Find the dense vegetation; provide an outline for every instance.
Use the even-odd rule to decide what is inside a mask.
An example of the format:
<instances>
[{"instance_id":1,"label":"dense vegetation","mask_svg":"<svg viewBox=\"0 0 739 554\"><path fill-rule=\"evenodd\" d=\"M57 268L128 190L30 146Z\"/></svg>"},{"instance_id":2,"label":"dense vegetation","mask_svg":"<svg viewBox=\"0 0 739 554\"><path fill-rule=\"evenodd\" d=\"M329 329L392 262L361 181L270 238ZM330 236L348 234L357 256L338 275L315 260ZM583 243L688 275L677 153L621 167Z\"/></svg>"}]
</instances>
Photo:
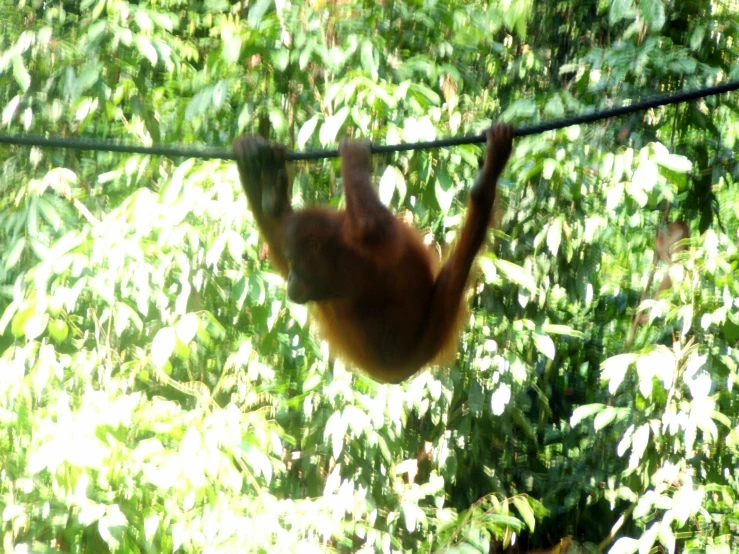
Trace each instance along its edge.
<instances>
[{"instance_id":1,"label":"dense vegetation","mask_svg":"<svg viewBox=\"0 0 739 554\"><path fill-rule=\"evenodd\" d=\"M0 146L0 497L4 552L490 552L559 546L563 552L739 552L739 407L734 390L739 384L739 95L731 94L518 140L504 180L489 251L480 259L456 364L427 371L401 386L378 385L334 360L313 333L306 309L286 301L284 287L265 259L232 162ZM0 0L0 118L2 132L224 147L241 132L261 132L296 149L332 147L347 133L387 144L480 132L495 119L527 124L619 104L625 100L739 79L739 5L729 0L564 0L559 2L430 0L341 1L231 0ZM479 145L375 157L382 198L399 212L407 211L440 250L454 241L481 151ZM295 204L341 202L337 160L295 163ZM680 218L691 226L690 247L669 270L675 285L657 299L649 298L668 265L654 262L652 243L660 225ZM649 318L637 325L639 303Z\"/></svg>"}]
</instances>

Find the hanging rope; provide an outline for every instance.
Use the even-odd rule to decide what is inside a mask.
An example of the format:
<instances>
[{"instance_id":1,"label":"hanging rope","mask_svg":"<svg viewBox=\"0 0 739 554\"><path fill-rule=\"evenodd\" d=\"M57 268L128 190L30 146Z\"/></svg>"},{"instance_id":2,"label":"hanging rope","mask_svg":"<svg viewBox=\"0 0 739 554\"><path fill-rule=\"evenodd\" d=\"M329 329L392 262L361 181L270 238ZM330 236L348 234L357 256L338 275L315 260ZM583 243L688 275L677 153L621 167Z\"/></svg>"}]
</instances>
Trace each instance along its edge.
<instances>
[{"instance_id":1,"label":"hanging rope","mask_svg":"<svg viewBox=\"0 0 739 554\"><path fill-rule=\"evenodd\" d=\"M130 145L115 142L90 139L49 138L31 135L0 135L0 144L5 144L82 150L103 151L173 157L234 160L235 156L230 150L210 147L203 148L159 145L151 146ZM516 128L516 137L522 137L620 116L662 106L686 102L706 97L739 90L739 80L698 90L663 95L624 106L597 111L588 114ZM429 141L388 145L372 145L372 153L386 153L484 143L486 139L485 134L480 134ZM338 149L288 153L287 160L309 160L338 157Z\"/></svg>"}]
</instances>

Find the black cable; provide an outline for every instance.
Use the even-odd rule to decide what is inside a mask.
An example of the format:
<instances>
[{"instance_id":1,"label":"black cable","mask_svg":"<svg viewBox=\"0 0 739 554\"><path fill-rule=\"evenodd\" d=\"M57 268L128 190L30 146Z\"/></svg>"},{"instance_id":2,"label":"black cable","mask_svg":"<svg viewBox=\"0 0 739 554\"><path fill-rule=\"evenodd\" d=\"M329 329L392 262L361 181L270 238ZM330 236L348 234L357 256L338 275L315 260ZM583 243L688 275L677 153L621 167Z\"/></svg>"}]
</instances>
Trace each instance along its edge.
<instances>
[{"instance_id":1,"label":"black cable","mask_svg":"<svg viewBox=\"0 0 739 554\"><path fill-rule=\"evenodd\" d=\"M235 160L232 150L209 147L202 148L158 145L149 147L88 139L49 138L32 135L0 135L0 144L115 152L193 158ZM711 96L734 91L739 89L739 80L724 84L697 90L664 95L616 108L612 108L563 119L517 128L515 132L517 137L527 136L580 124L593 122L662 106L685 102ZM472 135L429 141L388 145L372 145L372 153L384 153L484 143L487 139L484 134ZM338 157L338 149L288 152L287 160L309 160Z\"/></svg>"}]
</instances>

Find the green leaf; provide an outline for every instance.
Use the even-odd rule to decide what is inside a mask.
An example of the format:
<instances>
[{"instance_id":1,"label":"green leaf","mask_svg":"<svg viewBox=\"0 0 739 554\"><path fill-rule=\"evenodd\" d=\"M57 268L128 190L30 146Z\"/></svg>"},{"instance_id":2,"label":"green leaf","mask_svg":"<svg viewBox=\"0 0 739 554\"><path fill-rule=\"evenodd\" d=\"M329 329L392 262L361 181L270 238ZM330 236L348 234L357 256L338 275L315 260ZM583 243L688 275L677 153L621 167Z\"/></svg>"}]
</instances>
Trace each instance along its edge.
<instances>
[{"instance_id":1,"label":"green leaf","mask_svg":"<svg viewBox=\"0 0 739 554\"><path fill-rule=\"evenodd\" d=\"M534 331L533 336L534 342L537 349L538 350L549 359L554 360L556 352L555 346L552 339L547 335L535 332Z\"/></svg>"},{"instance_id":2,"label":"green leaf","mask_svg":"<svg viewBox=\"0 0 739 554\"><path fill-rule=\"evenodd\" d=\"M156 66L158 59L158 54L156 49L152 43L148 38L141 36L137 36L135 40L135 44L141 55L145 58L150 62L152 66Z\"/></svg>"},{"instance_id":3,"label":"green leaf","mask_svg":"<svg viewBox=\"0 0 739 554\"><path fill-rule=\"evenodd\" d=\"M591 417L604 409L606 405L598 403L592 403L594 404L583 405L576 408L573 412L570 419L570 426L574 427L587 418Z\"/></svg>"},{"instance_id":4,"label":"green leaf","mask_svg":"<svg viewBox=\"0 0 739 554\"><path fill-rule=\"evenodd\" d=\"M223 58L226 63L230 64L234 64L239 61L242 45L242 39L240 35L236 34L231 34L223 39Z\"/></svg>"},{"instance_id":5,"label":"green leaf","mask_svg":"<svg viewBox=\"0 0 739 554\"><path fill-rule=\"evenodd\" d=\"M610 25L614 25L623 19L633 8L633 0L612 0L611 3L609 15L609 21Z\"/></svg>"},{"instance_id":6,"label":"green leaf","mask_svg":"<svg viewBox=\"0 0 739 554\"><path fill-rule=\"evenodd\" d=\"M373 44L370 40L366 40L362 43L361 52L361 61L363 69L371 75L372 79L377 80L378 76L378 57Z\"/></svg>"},{"instance_id":7,"label":"green leaf","mask_svg":"<svg viewBox=\"0 0 739 554\"><path fill-rule=\"evenodd\" d=\"M214 87L208 86L196 94L189 102L185 111L185 116L187 120L190 120L205 113L212 105L212 100Z\"/></svg>"},{"instance_id":8,"label":"green leaf","mask_svg":"<svg viewBox=\"0 0 739 554\"><path fill-rule=\"evenodd\" d=\"M657 167L655 163L649 160L644 160L634 172L632 181L638 184L640 188L648 192L652 190L657 183L658 177L659 175Z\"/></svg>"},{"instance_id":9,"label":"green leaf","mask_svg":"<svg viewBox=\"0 0 739 554\"><path fill-rule=\"evenodd\" d=\"M15 315L20 303L15 300L9 304L0 318L0 336L4 334L7 326Z\"/></svg>"},{"instance_id":10,"label":"green leaf","mask_svg":"<svg viewBox=\"0 0 739 554\"><path fill-rule=\"evenodd\" d=\"M137 9L134 14L134 19L140 30L145 32L149 32L153 30L153 23L146 11L142 9Z\"/></svg>"},{"instance_id":11,"label":"green leaf","mask_svg":"<svg viewBox=\"0 0 739 554\"><path fill-rule=\"evenodd\" d=\"M26 242L25 237L20 236L11 247L7 255L5 263L5 270L8 271L14 268L17 264L25 248Z\"/></svg>"},{"instance_id":12,"label":"green leaf","mask_svg":"<svg viewBox=\"0 0 739 554\"><path fill-rule=\"evenodd\" d=\"M594 430L599 431L607 426L612 423L615 418L617 414L617 409L611 406L607 406L600 412L595 416L594 423Z\"/></svg>"},{"instance_id":13,"label":"green leaf","mask_svg":"<svg viewBox=\"0 0 739 554\"><path fill-rule=\"evenodd\" d=\"M455 188L452 183L451 179L445 170L442 170L437 173L437 177L434 184L434 188L436 199L443 213L448 213L451 207L455 194Z\"/></svg>"},{"instance_id":14,"label":"green leaf","mask_svg":"<svg viewBox=\"0 0 739 554\"><path fill-rule=\"evenodd\" d=\"M732 429L732 424L730 419L724 414L715 410L713 410L710 415L711 418L717 421L723 425L728 429Z\"/></svg>"},{"instance_id":15,"label":"green leaf","mask_svg":"<svg viewBox=\"0 0 739 554\"><path fill-rule=\"evenodd\" d=\"M536 283L532 275L525 270L520 266L506 260L499 259L495 259L495 264L498 270L504 275L507 280L516 284L526 289L531 293L535 293L537 289Z\"/></svg>"},{"instance_id":16,"label":"green leaf","mask_svg":"<svg viewBox=\"0 0 739 554\"><path fill-rule=\"evenodd\" d=\"M687 173L692 171L693 165L691 161L685 156L675 154L671 154L665 151L664 153L658 152L655 160L659 165L677 173Z\"/></svg>"},{"instance_id":17,"label":"green leaf","mask_svg":"<svg viewBox=\"0 0 739 554\"><path fill-rule=\"evenodd\" d=\"M151 349L152 363L158 368L163 368L173 353L176 345L176 335L175 330L171 327L164 327L158 331L152 343Z\"/></svg>"},{"instance_id":18,"label":"green leaf","mask_svg":"<svg viewBox=\"0 0 739 554\"><path fill-rule=\"evenodd\" d=\"M699 23L695 28L692 33L689 41L690 49L694 51L699 49L704 39L706 29L704 24Z\"/></svg>"},{"instance_id":19,"label":"green leaf","mask_svg":"<svg viewBox=\"0 0 739 554\"><path fill-rule=\"evenodd\" d=\"M24 93L28 91L31 83L31 78L24 64L23 59L19 54L13 57L13 75L18 85Z\"/></svg>"},{"instance_id":20,"label":"green leaf","mask_svg":"<svg viewBox=\"0 0 739 554\"><path fill-rule=\"evenodd\" d=\"M427 86L423 84L419 83L411 83L409 90L414 93L415 93L417 98L422 98L429 102L432 106L437 106L441 104L441 99L439 95L434 91Z\"/></svg>"},{"instance_id":21,"label":"green leaf","mask_svg":"<svg viewBox=\"0 0 739 554\"><path fill-rule=\"evenodd\" d=\"M176 332L177 336L182 342L186 344L193 340L197 332L199 325L199 321L196 315L192 313L188 313L180 319L176 325Z\"/></svg>"},{"instance_id":22,"label":"green leaf","mask_svg":"<svg viewBox=\"0 0 739 554\"><path fill-rule=\"evenodd\" d=\"M563 223L561 218L556 218L549 226L546 238L547 246L552 255L556 257L561 242Z\"/></svg>"},{"instance_id":23,"label":"green leaf","mask_svg":"<svg viewBox=\"0 0 739 554\"><path fill-rule=\"evenodd\" d=\"M661 30L665 23L666 18L664 6L662 0L639 0L639 8L643 18L653 31L657 31Z\"/></svg>"},{"instance_id":24,"label":"green leaf","mask_svg":"<svg viewBox=\"0 0 739 554\"><path fill-rule=\"evenodd\" d=\"M14 118L19 105L21 100L20 96L16 96L6 103L3 109L2 114L2 125L9 125Z\"/></svg>"},{"instance_id":25,"label":"green leaf","mask_svg":"<svg viewBox=\"0 0 739 554\"><path fill-rule=\"evenodd\" d=\"M405 179L401 171L396 167L392 165L388 165L383 174L380 180L378 188L378 192L380 199L385 205L389 205L392 199L394 192L397 190L399 194L401 204L405 196L406 190Z\"/></svg>"},{"instance_id":26,"label":"green leaf","mask_svg":"<svg viewBox=\"0 0 739 554\"><path fill-rule=\"evenodd\" d=\"M639 543L637 540L627 537L621 537L613 545L608 552L608 554L632 554L637 551L639 547Z\"/></svg>"},{"instance_id":27,"label":"green leaf","mask_svg":"<svg viewBox=\"0 0 739 554\"><path fill-rule=\"evenodd\" d=\"M627 353L614 356L603 362L603 370L601 374L601 380L609 382L609 390L611 394L614 394L624 379L629 366L637 359L637 355L633 353Z\"/></svg>"},{"instance_id":28,"label":"green leaf","mask_svg":"<svg viewBox=\"0 0 739 554\"><path fill-rule=\"evenodd\" d=\"M303 124L297 136L297 147L300 149L304 149L310 140L314 133L316 127L319 121L319 116L315 115Z\"/></svg>"},{"instance_id":29,"label":"green leaf","mask_svg":"<svg viewBox=\"0 0 739 554\"><path fill-rule=\"evenodd\" d=\"M249 5L247 20L249 26L254 28L258 27L267 11L271 6L274 0L257 0L254 3Z\"/></svg>"},{"instance_id":30,"label":"green leaf","mask_svg":"<svg viewBox=\"0 0 739 554\"><path fill-rule=\"evenodd\" d=\"M551 335L551 334L563 336L568 336L580 339L584 339L585 335L583 332L575 330L571 327L566 325L554 324L543 324L542 327L542 331L546 333Z\"/></svg>"},{"instance_id":31,"label":"green leaf","mask_svg":"<svg viewBox=\"0 0 739 554\"><path fill-rule=\"evenodd\" d=\"M632 440L632 452L629 463L629 468L634 469L637 467L643 456L649 443L650 431L649 424L644 424L639 426L634 433Z\"/></svg>"},{"instance_id":32,"label":"green leaf","mask_svg":"<svg viewBox=\"0 0 739 554\"><path fill-rule=\"evenodd\" d=\"M676 538L669 524L664 524L659 526L658 536L661 543L665 548L666 552L675 552L676 550L675 546L676 542Z\"/></svg>"},{"instance_id":33,"label":"green leaf","mask_svg":"<svg viewBox=\"0 0 739 554\"><path fill-rule=\"evenodd\" d=\"M336 142L336 138L343 125L349 113L349 107L344 106L332 116L328 117L321 127L319 134L319 138L322 145L327 146Z\"/></svg>"},{"instance_id":34,"label":"green leaf","mask_svg":"<svg viewBox=\"0 0 739 554\"><path fill-rule=\"evenodd\" d=\"M49 319L48 314L33 314L26 322L24 326L24 333L28 341L34 340L42 334L45 330Z\"/></svg>"},{"instance_id":35,"label":"green leaf","mask_svg":"<svg viewBox=\"0 0 739 554\"><path fill-rule=\"evenodd\" d=\"M59 231L63 227L63 222L61 217L57 211L55 206L43 197L39 197L38 200L38 208L43 218L55 231Z\"/></svg>"},{"instance_id":36,"label":"green leaf","mask_svg":"<svg viewBox=\"0 0 739 554\"><path fill-rule=\"evenodd\" d=\"M69 332L69 327L65 320L61 318L55 318L49 320L48 327L49 335L57 344L61 344L67 339Z\"/></svg>"},{"instance_id":37,"label":"green leaf","mask_svg":"<svg viewBox=\"0 0 739 554\"><path fill-rule=\"evenodd\" d=\"M514 496L512 500L519 513L531 532L535 531L535 524L536 522L534 514L526 498L521 496Z\"/></svg>"},{"instance_id":38,"label":"green leaf","mask_svg":"<svg viewBox=\"0 0 739 554\"><path fill-rule=\"evenodd\" d=\"M36 302L29 302L26 308L21 311L16 313L11 325L11 332L15 338L19 338L25 334L25 326L28 320L36 314Z\"/></svg>"},{"instance_id":39,"label":"green leaf","mask_svg":"<svg viewBox=\"0 0 739 554\"><path fill-rule=\"evenodd\" d=\"M529 99L521 99L514 102L506 108L500 117L501 121L512 121L520 119L528 119L534 116L537 111L537 106L535 102Z\"/></svg>"}]
</instances>

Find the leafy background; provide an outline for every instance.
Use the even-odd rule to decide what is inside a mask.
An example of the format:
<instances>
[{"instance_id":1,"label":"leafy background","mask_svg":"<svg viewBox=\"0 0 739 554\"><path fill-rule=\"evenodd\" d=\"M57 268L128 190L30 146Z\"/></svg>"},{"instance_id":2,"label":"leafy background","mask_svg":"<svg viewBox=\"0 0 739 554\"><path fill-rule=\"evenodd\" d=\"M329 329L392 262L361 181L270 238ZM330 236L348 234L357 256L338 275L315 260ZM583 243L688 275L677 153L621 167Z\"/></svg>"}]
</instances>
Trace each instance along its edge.
<instances>
[{"instance_id":1,"label":"leafy background","mask_svg":"<svg viewBox=\"0 0 739 554\"><path fill-rule=\"evenodd\" d=\"M8 146L0 147L0 497L5 552L491 552L554 548L553 552L739 552L739 407L733 390L739 383L739 163L739 108L736 93L520 139L504 177L491 244L472 283L471 310L455 364L425 372L401 386L378 385L330 358L326 345L315 339L305 310L286 301L284 287L261 253L261 242L239 187L234 163ZM373 1L0 0L0 123L4 132L227 148L240 132L257 132L297 149L333 147L346 134L388 143L478 133L496 119L527 125L618 104L622 101L739 79L739 5L731 0ZM463 220L467 189L477 170L479 145L378 156L376 176L383 200L415 221L437 248L447 250ZM679 218L690 223L690 248L670 270L675 286L657 300L643 293L656 267L656 283L668 267L653 264L653 240L659 225ZM341 202L336 160L295 163L295 205ZM634 325L640 302L649 322Z\"/></svg>"}]
</instances>

